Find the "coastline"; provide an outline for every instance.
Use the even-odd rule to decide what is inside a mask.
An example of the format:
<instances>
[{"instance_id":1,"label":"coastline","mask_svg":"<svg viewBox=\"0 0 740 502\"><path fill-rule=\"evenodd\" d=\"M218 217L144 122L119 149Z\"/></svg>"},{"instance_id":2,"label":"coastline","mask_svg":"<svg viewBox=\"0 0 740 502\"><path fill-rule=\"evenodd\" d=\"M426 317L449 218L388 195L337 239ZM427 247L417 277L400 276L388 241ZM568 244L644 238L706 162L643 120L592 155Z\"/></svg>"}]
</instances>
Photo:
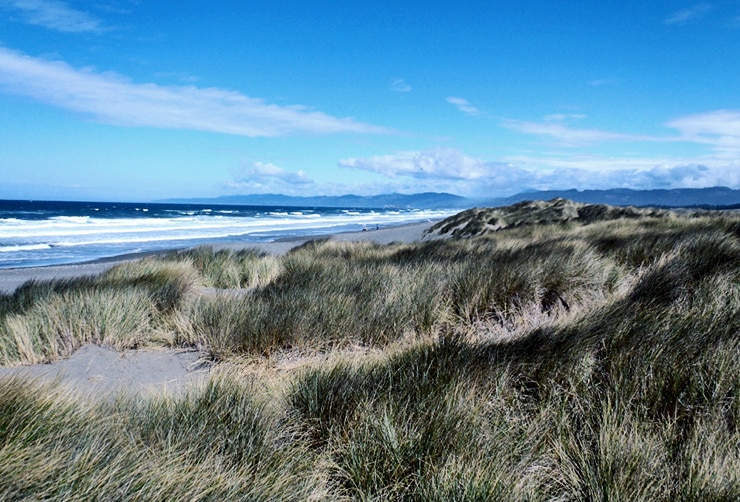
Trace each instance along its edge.
<instances>
[{"instance_id":1,"label":"coastline","mask_svg":"<svg viewBox=\"0 0 740 502\"><path fill-rule=\"evenodd\" d=\"M420 240L424 237L424 232L437 221L428 221L396 225L363 231L307 236L298 236L280 239L270 242L235 242L204 243L203 246L213 246L215 250L227 249L236 251L243 249L255 249L276 255L283 255L292 249L312 240L327 239L348 242L370 241L381 244L400 242L408 243ZM11 294L21 285L30 280L44 281L98 275L120 263L168 253L177 249L120 255L82 263L36 267L0 269L0 294Z\"/></svg>"}]
</instances>

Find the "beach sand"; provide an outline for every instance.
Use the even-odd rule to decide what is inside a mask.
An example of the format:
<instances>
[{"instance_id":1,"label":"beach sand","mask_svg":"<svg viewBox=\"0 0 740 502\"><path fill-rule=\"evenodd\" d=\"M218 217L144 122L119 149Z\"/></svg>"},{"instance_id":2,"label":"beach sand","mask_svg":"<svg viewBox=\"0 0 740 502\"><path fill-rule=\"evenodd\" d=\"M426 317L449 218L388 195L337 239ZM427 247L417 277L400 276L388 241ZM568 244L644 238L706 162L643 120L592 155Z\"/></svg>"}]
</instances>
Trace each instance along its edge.
<instances>
[{"instance_id":1,"label":"beach sand","mask_svg":"<svg viewBox=\"0 0 740 502\"><path fill-rule=\"evenodd\" d=\"M209 373L209 365L203 361L203 354L194 351L174 350L136 350L121 352L93 345L87 345L75 352L70 358L50 364L34 365L12 368L0 367L0 378L12 375L23 378L36 378L44 380L55 380L84 394L108 400L119 391L137 395L152 392L179 393L188 386L206 379ZM254 248L277 255L283 254L307 241L326 238L349 242L368 241L384 244L396 242L406 243L421 240L433 222L421 223L318 237L305 237L268 243L220 243L213 246L217 249L237 249ZM140 259L143 255L132 255L80 264L30 268L0 270L0 293L9 294L26 281L33 279L42 281L99 274L124 261Z\"/></svg>"}]
</instances>

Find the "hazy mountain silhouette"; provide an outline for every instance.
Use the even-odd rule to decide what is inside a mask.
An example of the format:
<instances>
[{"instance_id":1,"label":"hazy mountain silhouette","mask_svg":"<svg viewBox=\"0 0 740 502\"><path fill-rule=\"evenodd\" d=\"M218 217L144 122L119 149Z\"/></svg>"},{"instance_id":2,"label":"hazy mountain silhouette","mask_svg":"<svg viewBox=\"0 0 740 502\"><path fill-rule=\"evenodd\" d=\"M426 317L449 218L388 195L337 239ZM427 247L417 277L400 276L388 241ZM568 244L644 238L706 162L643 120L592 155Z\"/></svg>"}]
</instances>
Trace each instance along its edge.
<instances>
[{"instance_id":1,"label":"hazy mountain silhouette","mask_svg":"<svg viewBox=\"0 0 740 502\"><path fill-rule=\"evenodd\" d=\"M304 207L381 208L455 209L460 208L506 206L528 200L547 200L561 198L577 202L592 204L608 204L614 206L661 207L671 207L740 208L740 191L724 187L705 188L640 190L622 189L594 190L555 190L524 192L506 198L475 199L462 197L448 193L438 193L400 194L396 193L367 196L356 195L299 197L279 194L227 195L214 198L169 199L161 202L172 203L217 204L263 206Z\"/></svg>"}]
</instances>

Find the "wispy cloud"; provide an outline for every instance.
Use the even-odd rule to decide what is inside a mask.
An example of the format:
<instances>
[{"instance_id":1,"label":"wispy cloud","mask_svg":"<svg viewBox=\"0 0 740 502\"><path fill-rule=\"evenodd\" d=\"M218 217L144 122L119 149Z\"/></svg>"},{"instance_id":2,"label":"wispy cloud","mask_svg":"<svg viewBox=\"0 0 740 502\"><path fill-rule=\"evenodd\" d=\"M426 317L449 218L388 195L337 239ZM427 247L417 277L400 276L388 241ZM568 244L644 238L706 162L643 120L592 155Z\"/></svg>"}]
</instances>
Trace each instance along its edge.
<instances>
[{"instance_id":1,"label":"wispy cloud","mask_svg":"<svg viewBox=\"0 0 740 502\"><path fill-rule=\"evenodd\" d=\"M717 110L709 112L689 115L667 122L666 125L679 131L682 140L710 145L720 154L733 158L740 156L740 110Z\"/></svg>"},{"instance_id":2,"label":"wispy cloud","mask_svg":"<svg viewBox=\"0 0 740 502\"><path fill-rule=\"evenodd\" d=\"M579 120L587 118L585 114L573 114L571 113L567 114L559 113L557 114L550 114L543 117L543 120L547 122L563 122L571 120Z\"/></svg>"},{"instance_id":3,"label":"wispy cloud","mask_svg":"<svg viewBox=\"0 0 740 502\"><path fill-rule=\"evenodd\" d=\"M396 78L391 80L390 89L395 92L409 92L413 90L412 86L407 83L404 79L400 78Z\"/></svg>"},{"instance_id":4,"label":"wispy cloud","mask_svg":"<svg viewBox=\"0 0 740 502\"><path fill-rule=\"evenodd\" d=\"M536 122L511 119L503 119L501 125L506 128L526 134L550 137L557 142L559 146L570 147L577 147L612 141L662 141L662 138L619 133L596 129L573 128L563 123L562 119L569 117L581 117L577 116L554 115L546 117L543 122Z\"/></svg>"},{"instance_id":5,"label":"wispy cloud","mask_svg":"<svg viewBox=\"0 0 740 502\"><path fill-rule=\"evenodd\" d=\"M617 82L613 79L605 78L607 79L597 79L589 80L587 83L589 86L596 87L608 86L616 83Z\"/></svg>"},{"instance_id":6,"label":"wispy cloud","mask_svg":"<svg viewBox=\"0 0 740 502\"><path fill-rule=\"evenodd\" d=\"M280 193L294 195L303 193L306 189L315 185L314 180L309 177L305 171L290 171L271 163L251 162L245 164L234 176L228 187L241 193Z\"/></svg>"},{"instance_id":7,"label":"wispy cloud","mask_svg":"<svg viewBox=\"0 0 740 502\"><path fill-rule=\"evenodd\" d=\"M29 57L7 49L0 48L0 91L25 96L50 105L77 112L98 121L115 125L198 130L254 137L300 134L361 133L383 134L392 132L390 129L363 123L350 118L336 118L303 106L280 106L267 103L261 99L249 97L237 92L215 88L201 88L190 86L161 86L154 84L136 84L118 75L77 69L63 62L55 62Z\"/></svg>"},{"instance_id":8,"label":"wispy cloud","mask_svg":"<svg viewBox=\"0 0 740 502\"><path fill-rule=\"evenodd\" d=\"M663 23L670 25L684 25L701 19L707 15L713 8L713 6L707 3L698 3L688 8L682 9L675 12L665 19Z\"/></svg>"},{"instance_id":9,"label":"wispy cloud","mask_svg":"<svg viewBox=\"0 0 740 502\"><path fill-rule=\"evenodd\" d=\"M456 97L449 97L445 99L449 103L453 105L460 111L468 115L479 115L482 113L479 109L472 105L466 100L462 98Z\"/></svg>"},{"instance_id":10,"label":"wispy cloud","mask_svg":"<svg viewBox=\"0 0 740 502\"><path fill-rule=\"evenodd\" d=\"M715 152L733 156L740 156L740 110L717 110L708 112L693 114L677 118L665 123L666 127L676 130L678 134L659 136L643 135L615 132L598 129L575 128L569 122L586 118L584 114L555 114L544 116L541 122L502 118L500 124L504 127L525 134L548 137L555 141L557 146L566 147L579 147L614 141L633 142L678 142L703 144L712 146Z\"/></svg>"},{"instance_id":11,"label":"wispy cloud","mask_svg":"<svg viewBox=\"0 0 740 502\"><path fill-rule=\"evenodd\" d=\"M91 32L96 33L104 31L104 27L102 21L93 15L70 7L67 3L56 0L0 0L0 7L17 15L19 21L57 31L71 33Z\"/></svg>"}]
</instances>

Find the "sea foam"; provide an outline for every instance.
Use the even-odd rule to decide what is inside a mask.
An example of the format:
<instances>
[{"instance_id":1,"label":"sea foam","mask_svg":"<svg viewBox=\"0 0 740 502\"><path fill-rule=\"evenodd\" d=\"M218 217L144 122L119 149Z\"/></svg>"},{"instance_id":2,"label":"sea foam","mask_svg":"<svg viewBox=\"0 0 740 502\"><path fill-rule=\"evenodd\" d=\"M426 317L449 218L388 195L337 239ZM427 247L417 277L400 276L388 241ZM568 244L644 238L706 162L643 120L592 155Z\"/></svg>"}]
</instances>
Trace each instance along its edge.
<instances>
[{"instance_id":1,"label":"sea foam","mask_svg":"<svg viewBox=\"0 0 740 502\"><path fill-rule=\"evenodd\" d=\"M59 203L51 209L42 203L35 207L29 202L16 212L6 207L0 214L0 268L33 266L79 262L136 252L188 247L209 242L261 242L300 235L318 235L347 231L357 231L366 227L385 226L443 218L453 213L453 210L366 210L360 209L249 207L245 206L213 207L144 205L108 204Z\"/></svg>"}]
</instances>

